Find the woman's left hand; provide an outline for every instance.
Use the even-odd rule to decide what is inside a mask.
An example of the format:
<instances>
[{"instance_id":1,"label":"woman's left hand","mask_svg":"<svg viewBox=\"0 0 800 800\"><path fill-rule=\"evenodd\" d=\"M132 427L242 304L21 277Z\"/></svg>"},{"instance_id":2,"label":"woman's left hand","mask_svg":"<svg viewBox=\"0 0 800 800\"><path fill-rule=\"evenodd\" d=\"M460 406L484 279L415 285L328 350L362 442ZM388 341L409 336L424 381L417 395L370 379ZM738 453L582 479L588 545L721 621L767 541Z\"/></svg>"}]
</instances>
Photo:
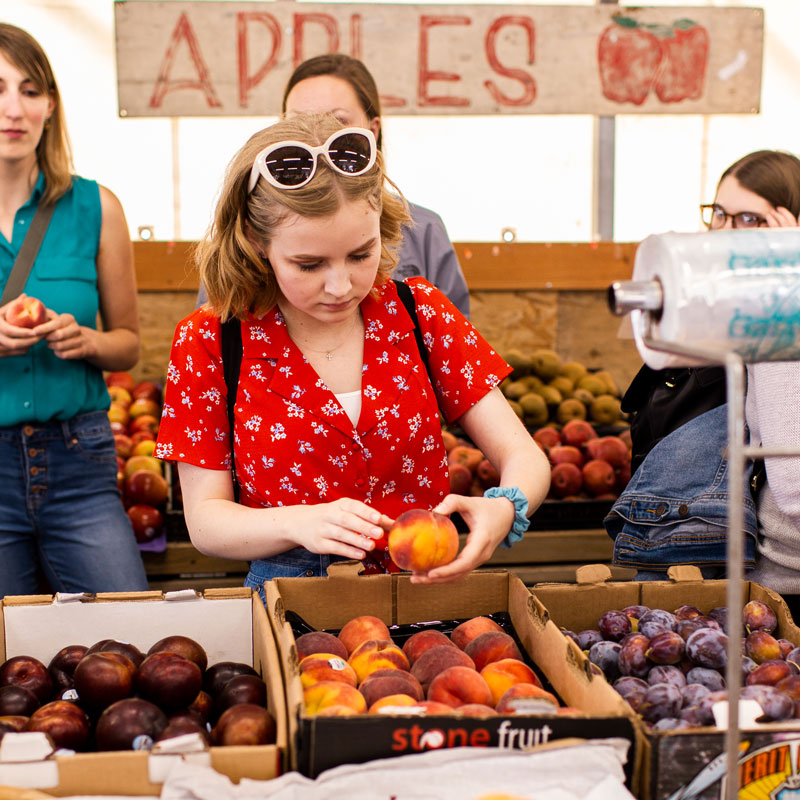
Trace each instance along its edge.
<instances>
[{"instance_id":1,"label":"woman's left hand","mask_svg":"<svg viewBox=\"0 0 800 800\"><path fill-rule=\"evenodd\" d=\"M49 310L49 320L37 328L37 333L45 333L45 338L50 348L57 357L64 359L88 359L94 357L97 352L94 337L97 332L78 324L73 315L68 313L58 314Z\"/></svg>"},{"instance_id":2,"label":"woman's left hand","mask_svg":"<svg viewBox=\"0 0 800 800\"><path fill-rule=\"evenodd\" d=\"M458 512L469 528L466 544L455 560L448 564L425 573L416 573L411 576L411 583L426 584L451 582L464 577L470 572L491 558L496 548L509 532L514 522L515 516L514 506L507 498L501 497L496 498L474 497L452 494L445 497L440 504L433 509L436 513L447 515Z\"/></svg>"}]
</instances>

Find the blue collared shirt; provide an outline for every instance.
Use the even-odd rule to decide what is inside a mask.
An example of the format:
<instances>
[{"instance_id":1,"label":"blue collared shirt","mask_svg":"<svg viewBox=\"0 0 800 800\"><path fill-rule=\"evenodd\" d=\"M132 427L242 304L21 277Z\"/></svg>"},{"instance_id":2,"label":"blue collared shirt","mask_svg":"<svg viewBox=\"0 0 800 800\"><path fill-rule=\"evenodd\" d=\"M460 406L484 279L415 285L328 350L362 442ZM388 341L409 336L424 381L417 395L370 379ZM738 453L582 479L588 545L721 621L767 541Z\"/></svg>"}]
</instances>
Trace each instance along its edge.
<instances>
[{"instance_id":1,"label":"blue collared shirt","mask_svg":"<svg viewBox=\"0 0 800 800\"><path fill-rule=\"evenodd\" d=\"M80 325L96 328L99 302L96 265L102 220L98 183L75 176L70 190L59 199L24 290L27 295L36 297L56 313L71 313ZM27 422L46 422L52 420L67 420L79 414L107 409L110 402L101 371L84 360L64 360L55 356L43 340L23 355L0 358L0 427ZM45 187L44 175L40 174L30 198L16 213L10 242L0 233L0 293L7 282L14 262L30 225Z\"/></svg>"}]
</instances>

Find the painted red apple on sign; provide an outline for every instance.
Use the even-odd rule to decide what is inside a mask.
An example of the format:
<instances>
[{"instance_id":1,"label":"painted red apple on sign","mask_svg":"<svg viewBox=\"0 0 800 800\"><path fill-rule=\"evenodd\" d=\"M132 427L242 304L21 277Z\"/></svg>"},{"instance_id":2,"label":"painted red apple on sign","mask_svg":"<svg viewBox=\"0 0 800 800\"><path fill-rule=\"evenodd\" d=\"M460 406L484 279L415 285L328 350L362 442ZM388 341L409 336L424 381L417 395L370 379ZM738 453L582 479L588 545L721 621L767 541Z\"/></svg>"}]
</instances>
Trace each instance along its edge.
<instances>
[{"instance_id":1,"label":"painted red apple on sign","mask_svg":"<svg viewBox=\"0 0 800 800\"><path fill-rule=\"evenodd\" d=\"M630 102L636 105L643 104L653 87L660 102L678 102L688 99L699 99L703 91L708 60L709 38L706 28L689 19L679 19L671 25L642 23L631 17L615 16L611 24L602 31L598 44L598 65L603 95L608 99L617 102Z\"/></svg>"}]
</instances>

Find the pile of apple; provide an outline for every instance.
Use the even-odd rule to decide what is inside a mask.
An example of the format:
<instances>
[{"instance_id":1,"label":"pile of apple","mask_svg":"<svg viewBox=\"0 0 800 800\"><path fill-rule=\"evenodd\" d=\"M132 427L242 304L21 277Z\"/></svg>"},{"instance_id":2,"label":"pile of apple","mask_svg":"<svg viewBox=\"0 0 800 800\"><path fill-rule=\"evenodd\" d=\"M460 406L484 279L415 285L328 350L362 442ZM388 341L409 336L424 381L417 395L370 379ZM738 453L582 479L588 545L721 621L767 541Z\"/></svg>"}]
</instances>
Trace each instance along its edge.
<instances>
[{"instance_id":1,"label":"pile of apple","mask_svg":"<svg viewBox=\"0 0 800 800\"><path fill-rule=\"evenodd\" d=\"M71 645L60 649L47 664L27 654L13 657L0 664L0 738L9 732L39 731L48 735L54 747L77 751L149 749L155 742L194 732L212 746L274 744L276 735L275 721L267 708L266 683L245 663L226 661L209 666L205 648L189 637L173 634L156 642L145 654L130 643L108 638L89 646Z\"/></svg>"},{"instance_id":2,"label":"pile of apple","mask_svg":"<svg viewBox=\"0 0 800 800\"><path fill-rule=\"evenodd\" d=\"M117 483L137 540L141 543L148 542L160 535L164 529L164 513L168 492L168 486L162 462L153 457L161 412L162 391L159 385L151 381L135 382L129 372L110 372L105 379L111 401L108 414L114 436L117 458Z\"/></svg>"},{"instance_id":3,"label":"pile of apple","mask_svg":"<svg viewBox=\"0 0 800 800\"><path fill-rule=\"evenodd\" d=\"M631 478L631 442L629 428L616 435L598 436L594 427L586 421L576 419L568 422L559 430L549 426L540 428L532 434L535 441L547 455L551 464L551 483L549 497L563 500L578 499L586 497L613 501L624 489Z\"/></svg>"},{"instance_id":4,"label":"pile of apple","mask_svg":"<svg viewBox=\"0 0 800 800\"><path fill-rule=\"evenodd\" d=\"M386 624L377 617L366 615L350 619L337 634L314 630L298 637L296 643L306 714L310 716L347 716L361 714L440 714L482 717L515 714L555 714L560 706L557 698L543 688L535 672L525 663L514 639L489 617L474 617L456 626L449 635L433 628L418 631L406 639L402 646L395 643Z\"/></svg>"},{"instance_id":5,"label":"pile of apple","mask_svg":"<svg viewBox=\"0 0 800 800\"><path fill-rule=\"evenodd\" d=\"M637 605L605 612L599 619L596 628L577 632L565 631L587 654L595 669L606 677L653 731L681 729L715 725L713 705L727 698L725 672L727 665L727 607L713 607L706 615L692 605L683 605L671 612ZM765 603L753 599L744 606L742 616L745 638L742 645L742 698L756 700L762 712L761 722L800 718L800 648L788 640L773 636L777 628L777 614Z\"/></svg>"}]
</instances>

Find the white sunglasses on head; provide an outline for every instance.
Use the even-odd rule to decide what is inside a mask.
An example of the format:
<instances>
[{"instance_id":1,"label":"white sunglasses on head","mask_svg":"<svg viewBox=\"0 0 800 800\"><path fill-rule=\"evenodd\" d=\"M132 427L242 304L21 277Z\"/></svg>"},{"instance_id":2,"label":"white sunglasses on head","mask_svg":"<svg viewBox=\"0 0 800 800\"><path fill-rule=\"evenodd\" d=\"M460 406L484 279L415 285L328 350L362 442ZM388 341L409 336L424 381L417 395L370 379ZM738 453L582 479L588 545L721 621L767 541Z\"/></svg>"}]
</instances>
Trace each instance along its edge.
<instances>
[{"instance_id":1,"label":"white sunglasses on head","mask_svg":"<svg viewBox=\"0 0 800 800\"><path fill-rule=\"evenodd\" d=\"M253 163L248 186L248 194L252 192L261 176L278 189L297 189L309 183L315 174L319 156L323 157L334 171L344 175L360 175L370 170L375 163L377 148L374 136L370 130L361 128L344 128L331 135L325 143L319 146L313 146L297 141L284 141L270 145L258 153Z\"/></svg>"}]
</instances>

